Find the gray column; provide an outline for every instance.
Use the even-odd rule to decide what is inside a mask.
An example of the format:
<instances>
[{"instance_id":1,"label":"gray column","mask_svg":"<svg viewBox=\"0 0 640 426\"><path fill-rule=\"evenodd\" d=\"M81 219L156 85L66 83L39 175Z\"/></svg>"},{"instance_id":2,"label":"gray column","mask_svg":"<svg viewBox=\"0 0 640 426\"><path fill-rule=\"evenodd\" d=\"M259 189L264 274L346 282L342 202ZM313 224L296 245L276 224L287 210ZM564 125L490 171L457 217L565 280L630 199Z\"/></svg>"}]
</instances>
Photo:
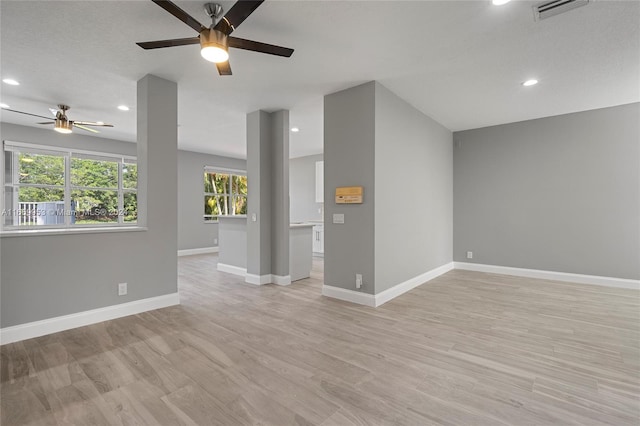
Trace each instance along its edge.
<instances>
[{"instance_id":1,"label":"gray column","mask_svg":"<svg viewBox=\"0 0 640 426\"><path fill-rule=\"evenodd\" d=\"M289 147L289 111L280 111L269 113L262 111L257 111L247 115L247 173L249 189L248 197L247 252L247 281L256 284L264 284L274 282L280 284L290 283L289 272L289 171L288 167Z\"/></svg>"},{"instance_id":2,"label":"gray column","mask_svg":"<svg viewBox=\"0 0 640 426\"><path fill-rule=\"evenodd\" d=\"M155 253L158 268L166 269L166 281L177 284L177 83L151 75L147 75L138 81L137 94L137 134L139 226L146 226L149 230L149 236L158 241L149 252Z\"/></svg>"},{"instance_id":3,"label":"gray column","mask_svg":"<svg viewBox=\"0 0 640 426\"><path fill-rule=\"evenodd\" d=\"M271 273L277 277L289 277L289 247L290 213L289 190L289 111L279 111L271 114L271 132L272 146L271 157L272 171L271 212L272 242ZM276 277L275 282L281 283Z\"/></svg>"}]
</instances>

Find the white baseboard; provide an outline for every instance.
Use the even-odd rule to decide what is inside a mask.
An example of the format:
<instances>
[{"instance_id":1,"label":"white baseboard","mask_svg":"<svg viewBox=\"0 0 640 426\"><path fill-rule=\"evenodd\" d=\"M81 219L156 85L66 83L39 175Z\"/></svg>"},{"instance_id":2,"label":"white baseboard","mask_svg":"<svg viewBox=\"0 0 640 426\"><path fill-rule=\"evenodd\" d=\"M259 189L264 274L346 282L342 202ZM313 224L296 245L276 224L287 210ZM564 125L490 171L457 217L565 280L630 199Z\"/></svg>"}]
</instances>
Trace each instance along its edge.
<instances>
[{"instance_id":1,"label":"white baseboard","mask_svg":"<svg viewBox=\"0 0 640 426\"><path fill-rule=\"evenodd\" d=\"M431 270L405 281L375 295L376 307L381 305L425 283L437 277L454 269L454 263L451 262Z\"/></svg>"},{"instance_id":2,"label":"white baseboard","mask_svg":"<svg viewBox=\"0 0 640 426\"><path fill-rule=\"evenodd\" d=\"M246 276L247 272L246 268L243 268L231 265L221 263L217 263L217 270L219 271L228 273L241 276L243 277Z\"/></svg>"},{"instance_id":3,"label":"white baseboard","mask_svg":"<svg viewBox=\"0 0 640 426\"><path fill-rule=\"evenodd\" d=\"M217 270L223 272L234 274L245 278L245 282L256 285L263 285L272 283L283 286L291 284L291 275L281 276L270 274L260 276L253 274L248 274L246 268L243 268L226 264L218 263Z\"/></svg>"},{"instance_id":4,"label":"white baseboard","mask_svg":"<svg viewBox=\"0 0 640 426\"><path fill-rule=\"evenodd\" d=\"M377 307L441 275L452 270L455 264L451 262L426 272L394 286L380 293L373 295L353 290L340 288L339 287L324 285L321 293L325 296L363 305L373 307Z\"/></svg>"},{"instance_id":5,"label":"white baseboard","mask_svg":"<svg viewBox=\"0 0 640 426\"><path fill-rule=\"evenodd\" d=\"M7 344L58 332L101 322L153 310L180 304L179 294L177 292L171 294L163 295L105 307L58 317L7 327L0 329L0 344Z\"/></svg>"},{"instance_id":6,"label":"white baseboard","mask_svg":"<svg viewBox=\"0 0 640 426\"><path fill-rule=\"evenodd\" d=\"M261 275L261 276L253 274L246 273L245 276L245 282L256 285L263 285L268 284L272 282L272 276L271 274Z\"/></svg>"},{"instance_id":7,"label":"white baseboard","mask_svg":"<svg viewBox=\"0 0 640 426\"><path fill-rule=\"evenodd\" d=\"M322 288L322 292L323 296L325 296L349 302L372 307L375 307L375 296L371 294L361 292L328 285L324 284Z\"/></svg>"},{"instance_id":8,"label":"white baseboard","mask_svg":"<svg viewBox=\"0 0 640 426\"><path fill-rule=\"evenodd\" d=\"M285 286L290 285L292 281L291 282L291 277L290 275L284 276L280 276L272 274L271 277L271 282L278 285Z\"/></svg>"},{"instance_id":9,"label":"white baseboard","mask_svg":"<svg viewBox=\"0 0 640 426\"><path fill-rule=\"evenodd\" d=\"M207 247L203 248L189 249L178 250L177 254L178 256L179 257L193 255L206 254L211 253L215 253L219 252L219 247Z\"/></svg>"},{"instance_id":10,"label":"white baseboard","mask_svg":"<svg viewBox=\"0 0 640 426\"><path fill-rule=\"evenodd\" d=\"M460 262L454 262L455 268L456 269L516 276L549 280L595 285L618 288L640 290L640 280L625 279L609 277L559 272L510 267Z\"/></svg>"}]
</instances>

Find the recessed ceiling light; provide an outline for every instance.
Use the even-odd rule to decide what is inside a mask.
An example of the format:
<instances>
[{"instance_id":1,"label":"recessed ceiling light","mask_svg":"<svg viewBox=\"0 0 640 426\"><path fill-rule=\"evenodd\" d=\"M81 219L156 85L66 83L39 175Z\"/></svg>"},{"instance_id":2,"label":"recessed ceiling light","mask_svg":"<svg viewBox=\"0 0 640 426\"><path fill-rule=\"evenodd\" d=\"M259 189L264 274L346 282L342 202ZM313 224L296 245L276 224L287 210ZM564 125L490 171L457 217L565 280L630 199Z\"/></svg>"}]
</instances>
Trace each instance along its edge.
<instances>
[{"instance_id":1,"label":"recessed ceiling light","mask_svg":"<svg viewBox=\"0 0 640 426\"><path fill-rule=\"evenodd\" d=\"M504 5L505 4L511 1L509 0L492 0L492 4L498 6Z\"/></svg>"},{"instance_id":2,"label":"recessed ceiling light","mask_svg":"<svg viewBox=\"0 0 640 426\"><path fill-rule=\"evenodd\" d=\"M0 103L0 108L5 109L9 109L10 107L10 106L4 103Z\"/></svg>"},{"instance_id":3,"label":"recessed ceiling light","mask_svg":"<svg viewBox=\"0 0 640 426\"><path fill-rule=\"evenodd\" d=\"M299 132L299 128L297 127L292 127L291 130L293 132Z\"/></svg>"},{"instance_id":4,"label":"recessed ceiling light","mask_svg":"<svg viewBox=\"0 0 640 426\"><path fill-rule=\"evenodd\" d=\"M128 111L131 109L127 106L125 105L121 105L117 107L119 110L124 111Z\"/></svg>"},{"instance_id":5,"label":"recessed ceiling light","mask_svg":"<svg viewBox=\"0 0 640 426\"><path fill-rule=\"evenodd\" d=\"M522 85L526 87L531 86L538 84L538 80L534 79L530 79L522 83Z\"/></svg>"},{"instance_id":6,"label":"recessed ceiling light","mask_svg":"<svg viewBox=\"0 0 640 426\"><path fill-rule=\"evenodd\" d=\"M13 79L7 78L5 79L2 80L2 81L7 84L16 86L20 84L19 82Z\"/></svg>"}]
</instances>

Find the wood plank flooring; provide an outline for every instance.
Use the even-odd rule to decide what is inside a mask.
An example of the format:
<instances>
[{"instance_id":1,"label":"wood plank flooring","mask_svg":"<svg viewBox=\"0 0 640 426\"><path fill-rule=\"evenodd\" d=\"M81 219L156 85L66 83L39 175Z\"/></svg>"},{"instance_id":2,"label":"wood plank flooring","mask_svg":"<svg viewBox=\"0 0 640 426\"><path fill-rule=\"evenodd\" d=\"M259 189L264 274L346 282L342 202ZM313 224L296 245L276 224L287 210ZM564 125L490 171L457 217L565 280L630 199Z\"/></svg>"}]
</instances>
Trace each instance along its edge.
<instances>
[{"instance_id":1,"label":"wood plank flooring","mask_svg":"<svg viewBox=\"0 0 640 426\"><path fill-rule=\"evenodd\" d=\"M179 283L182 305L1 346L1 425L281 425L640 425L640 294L635 291L454 270L376 309L321 297L322 259L315 259L313 276L287 287L247 285L233 275L217 272L215 254L179 258Z\"/></svg>"}]
</instances>

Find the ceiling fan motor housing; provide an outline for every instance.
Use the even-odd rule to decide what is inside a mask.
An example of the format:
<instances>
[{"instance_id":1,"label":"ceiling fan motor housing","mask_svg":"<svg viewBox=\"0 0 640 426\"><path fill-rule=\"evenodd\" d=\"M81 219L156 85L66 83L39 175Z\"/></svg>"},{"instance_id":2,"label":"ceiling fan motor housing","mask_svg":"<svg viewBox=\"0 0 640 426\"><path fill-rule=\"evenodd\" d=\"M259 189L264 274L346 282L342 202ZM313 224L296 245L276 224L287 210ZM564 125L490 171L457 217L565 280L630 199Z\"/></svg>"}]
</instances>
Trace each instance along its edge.
<instances>
[{"instance_id":1,"label":"ceiling fan motor housing","mask_svg":"<svg viewBox=\"0 0 640 426\"><path fill-rule=\"evenodd\" d=\"M200 40L201 48L210 47L217 47L228 51L228 39L227 35L220 31L211 28L203 30L200 34Z\"/></svg>"},{"instance_id":2,"label":"ceiling fan motor housing","mask_svg":"<svg viewBox=\"0 0 640 426\"><path fill-rule=\"evenodd\" d=\"M66 119L66 117L58 117L60 118L56 118L55 123L54 130L55 130L61 133L72 133L73 127L73 122Z\"/></svg>"}]
</instances>

